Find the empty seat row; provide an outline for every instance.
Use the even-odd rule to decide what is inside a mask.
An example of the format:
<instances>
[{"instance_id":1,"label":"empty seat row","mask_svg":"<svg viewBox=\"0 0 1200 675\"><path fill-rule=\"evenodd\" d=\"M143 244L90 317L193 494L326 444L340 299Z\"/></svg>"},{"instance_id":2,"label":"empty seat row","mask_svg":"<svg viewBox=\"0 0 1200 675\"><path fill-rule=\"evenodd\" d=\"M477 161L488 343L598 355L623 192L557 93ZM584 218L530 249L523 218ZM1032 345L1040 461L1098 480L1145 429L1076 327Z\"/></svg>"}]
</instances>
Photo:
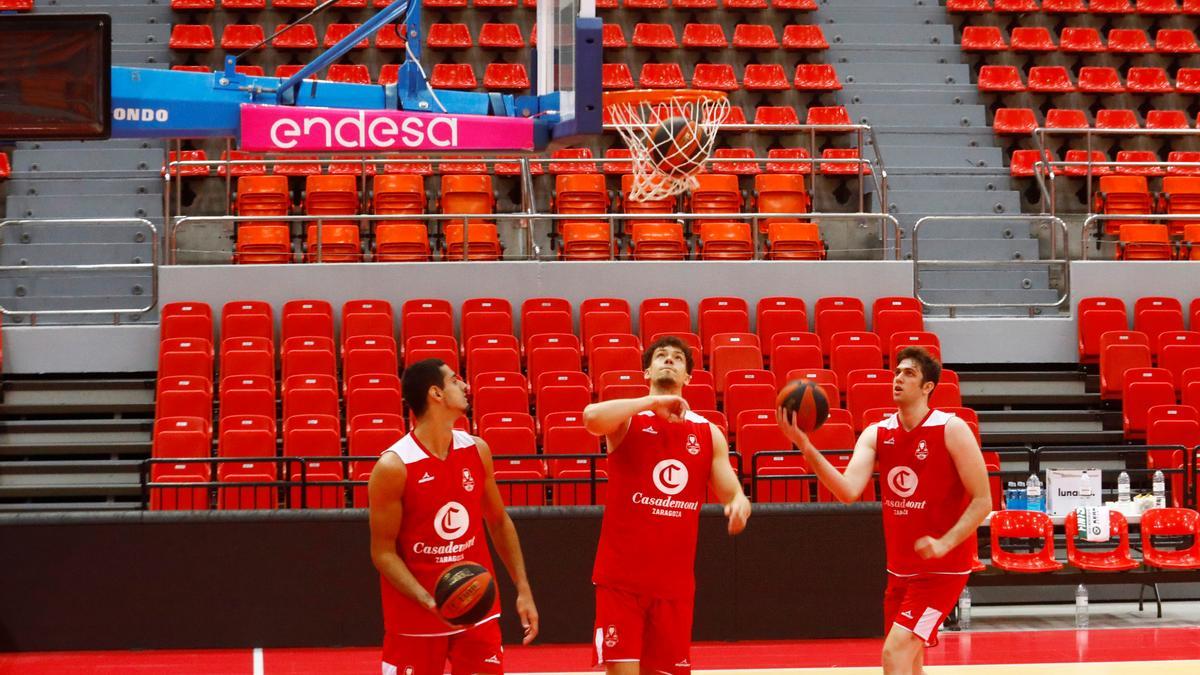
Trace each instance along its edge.
<instances>
[{"instance_id":1,"label":"empty seat row","mask_svg":"<svg viewBox=\"0 0 1200 675\"><path fill-rule=\"evenodd\" d=\"M993 26L967 26L963 28L960 45L964 51L989 53L1007 51L1038 53L1061 52L1076 54L1108 53L1123 54L1167 54L1184 55L1200 53L1200 46L1192 29L1160 28L1152 41L1146 32L1139 29L1111 28L1105 40L1097 29L1086 27L1063 27L1056 42L1047 27L1017 27L1012 29L1007 43L1000 28Z\"/></svg>"},{"instance_id":2,"label":"empty seat row","mask_svg":"<svg viewBox=\"0 0 1200 675\"><path fill-rule=\"evenodd\" d=\"M1054 108L1047 111L1043 118L1032 108L1000 108L995 111L993 125L994 132L1003 135L1028 135L1040 127L1063 130L1087 129L1118 130L1144 129L1149 132L1163 130L1187 129L1191 128L1187 111L1151 109L1145 113L1144 126L1137 110L1105 108L1095 111L1093 121L1089 121L1088 111L1080 109ZM1063 136L1059 134L1048 137L1052 140ZM1197 117L1197 128L1200 128L1200 117Z\"/></svg>"},{"instance_id":3,"label":"empty seat row","mask_svg":"<svg viewBox=\"0 0 1200 675\"><path fill-rule=\"evenodd\" d=\"M1090 175L1094 176L1121 175L1150 177L1165 176L1195 176L1200 174L1200 151L1170 151L1164 163L1156 152L1147 150L1118 150L1114 161L1104 151L1098 150L1070 149L1065 152L1061 160L1064 164L1054 167L1055 172L1060 175L1081 177ZM1010 174L1015 177L1033 177L1038 170L1046 174L1046 167L1037 168L1040 164L1061 162L1055 152L1024 149L1013 150L1010 163Z\"/></svg>"},{"instance_id":4,"label":"empty seat row","mask_svg":"<svg viewBox=\"0 0 1200 675\"><path fill-rule=\"evenodd\" d=\"M1138 14L1148 16L1169 16L1182 14L1195 15L1200 14L1200 1L1196 0L946 0L947 11L953 13L1019 13L1042 12L1050 14L1078 14L1117 15Z\"/></svg>"},{"instance_id":5,"label":"empty seat row","mask_svg":"<svg viewBox=\"0 0 1200 675\"><path fill-rule=\"evenodd\" d=\"M782 36L777 36L774 26L767 24L735 24L731 41L722 24L690 23L684 24L679 41L672 24L639 23L634 26L631 40L627 40L620 23L605 23L603 27L603 49L620 49L629 46L648 49L675 49L681 47L691 49L724 49L731 46L736 49L757 50L774 50L780 48L801 51L812 51L828 49L829 45L820 26L805 24L791 24L784 26Z\"/></svg>"},{"instance_id":6,"label":"empty seat row","mask_svg":"<svg viewBox=\"0 0 1200 675\"><path fill-rule=\"evenodd\" d=\"M999 65L984 65L979 69L977 85L980 91L987 93L1010 93L1027 92L1043 94L1067 94L1072 93L1157 95L1174 93L1189 94L1200 93L1200 68L1178 68L1174 79L1161 67L1131 67L1126 70L1123 82L1120 72L1110 67L1080 67L1076 80L1064 66L1031 66L1025 78L1017 66Z\"/></svg>"},{"instance_id":7,"label":"empty seat row","mask_svg":"<svg viewBox=\"0 0 1200 675\"><path fill-rule=\"evenodd\" d=\"M1077 569L1089 572L1117 572L1133 570L1144 565L1148 568L1167 570L1200 570L1200 512L1181 508L1155 508L1141 514L1141 561L1132 557L1127 519L1120 512L1110 511L1110 541L1116 540L1115 547L1100 551L1080 547L1081 538L1076 519L1066 517L1064 524L1068 563ZM1052 573L1064 569L1064 564L1055 558L1055 536L1053 523L1049 515L1041 511L1001 510L990 517L991 564L999 570L1018 573ZM1167 538L1195 540L1187 546L1179 548L1161 543Z\"/></svg>"}]
</instances>

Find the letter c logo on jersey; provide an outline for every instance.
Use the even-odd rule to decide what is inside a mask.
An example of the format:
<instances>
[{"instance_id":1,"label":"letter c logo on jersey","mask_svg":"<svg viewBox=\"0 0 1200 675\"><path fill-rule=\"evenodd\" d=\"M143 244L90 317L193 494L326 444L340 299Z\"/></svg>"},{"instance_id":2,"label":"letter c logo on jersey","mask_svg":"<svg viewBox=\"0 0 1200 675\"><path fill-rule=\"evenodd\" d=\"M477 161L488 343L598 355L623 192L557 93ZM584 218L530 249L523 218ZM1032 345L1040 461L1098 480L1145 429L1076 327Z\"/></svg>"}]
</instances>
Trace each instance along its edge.
<instances>
[{"instance_id":1,"label":"letter c logo on jersey","mask_svg":"<svg viewBox=\"0 0 1200 675\"><path fill-rule=\"evenodd\" d=\"M891 490L898 496L902 498L906 498L912 496L916 491L918 484L918 476L911 468L904 466L896 466L890 470L887 476L887 482Z\"/></svg>"},{"instance_id":2,"label":"letter c logo on jersey","mask_svg":"<svg viewBox=\"0 0 1200 675\"><path fill-rule=\"evenodd\" d=\"M652 476L655 487L668 496L672 496L678 494L684 490L688 481L688 470L682 462L674 459L667 459L659 462L654 468Z\"/></svg>"},{"instance_id":3,"label":"letter c logo on jersey","mask_svg":"<svg viewBox=\"0 0 1200 675\"><path fill-rule=\"evenodd\" d=\"M437 513L434 520L434 527L437 534L445 540L452 541L462 536L469 529L470 519L467 509L460 503L452 501L442 506Z\"/></svg>"}]
</instances>

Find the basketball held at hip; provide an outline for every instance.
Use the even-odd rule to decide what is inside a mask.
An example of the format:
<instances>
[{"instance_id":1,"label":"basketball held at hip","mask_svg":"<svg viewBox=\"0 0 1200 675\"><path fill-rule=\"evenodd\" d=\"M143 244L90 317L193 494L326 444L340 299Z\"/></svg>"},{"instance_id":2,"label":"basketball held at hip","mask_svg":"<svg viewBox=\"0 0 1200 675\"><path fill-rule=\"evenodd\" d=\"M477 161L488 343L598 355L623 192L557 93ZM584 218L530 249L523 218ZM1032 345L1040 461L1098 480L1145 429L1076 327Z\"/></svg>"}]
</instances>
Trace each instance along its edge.
<instances>
[{"instance_id":1,"label":"basketball held at hip","mask_svg":"<svg viewBox=\"0 0 1200 675\"><path fill-rule=\"evenodd\" d=\"M434 596L438 611L448 623L459 626L472 626L485 618L493 606L496 590L492 575L484 566L475 563L465 562L448 567L437 580Z\"/></svg>"}]
</instances>

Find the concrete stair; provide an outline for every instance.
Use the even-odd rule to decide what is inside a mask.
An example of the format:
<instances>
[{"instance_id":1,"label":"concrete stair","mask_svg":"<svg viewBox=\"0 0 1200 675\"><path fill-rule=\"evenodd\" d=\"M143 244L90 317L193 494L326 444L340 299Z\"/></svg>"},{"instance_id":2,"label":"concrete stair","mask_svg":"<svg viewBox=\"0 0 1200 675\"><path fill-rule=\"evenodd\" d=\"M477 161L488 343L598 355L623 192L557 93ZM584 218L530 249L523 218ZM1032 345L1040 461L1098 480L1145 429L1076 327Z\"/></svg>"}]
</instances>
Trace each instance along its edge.
<instances>
[{"instance_id":1,"label":"concrete stair","mask_svg":"<svg viewBox=\"0 0 1200 675\"><path fill-rule=\"evenodd\" d=\"M816 16L830 44L829 60L834 63L845 88L837 94L854 121L872 125L889 178L888 210L902 223L901 255L911 257L912 225L926 215L990 216L1021 213L1021 200L1008 179L1002 151L988 125L985 106L972 82L971 69L955 41L953 28L943 5L925 0L825 0ZM933 267L917 267L922 297L934 302L956 301L968 304L1053 302L1058 297L1044 266L987 271ZM920 259L946 261L993 261L1038 260L1039 239L1024 222L929 223L921 227ZM972 309L972 314L1026 315L1027 307Z\"/></svg>"}]
</instances>

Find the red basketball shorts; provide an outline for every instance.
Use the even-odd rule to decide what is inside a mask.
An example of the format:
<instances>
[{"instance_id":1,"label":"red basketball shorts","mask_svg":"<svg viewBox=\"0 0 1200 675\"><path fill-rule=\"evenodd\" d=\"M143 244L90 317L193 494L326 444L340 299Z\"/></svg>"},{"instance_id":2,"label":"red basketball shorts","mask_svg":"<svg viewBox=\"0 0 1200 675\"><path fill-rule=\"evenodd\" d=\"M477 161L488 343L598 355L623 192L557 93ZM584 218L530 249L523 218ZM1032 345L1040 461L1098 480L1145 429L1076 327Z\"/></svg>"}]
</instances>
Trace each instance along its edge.
<instances>
[{"instance_id":1,"label":"red basketball shorts","mask_svg":"<svg viewBox=\"0 0 1200 675\"><path fill-rule=\"evenodd\" d=\"M930 574L906 577L889 574L884 601L885 634L895 626L905 629L922 639L927 647L938 645L938 630L955 605L968 579L968 574Z\"/></svg>"},{"instance_id":2,"label":"red basketball shorts","mask_svg":"<svg viewBox=\"0 0 1200 675\"><path fill-rule=\"evenodd\" d=\"M596 586L596 619L594 629L594 663L598 665L623 662L639 662L642 670L658 671L670 675L687 675L691 674L690 649L694 600L689 598L674 600L655 598L602 586Z\"/></svg>"},{"instance_id":3,"label":"red basketball shorts","mask_svg":"<svg viewBox=\"0 0 1200 675\"><path fill-rule=\"evenodd\" d=\"M385 634L382 657L382 675L443 675L448 659L452 675L467 675L478 674L503 675L503 652L501 644L501 633L498 620L491 620L462 632L444 636L406 636Z\"/></svg>"}]
</instances>

